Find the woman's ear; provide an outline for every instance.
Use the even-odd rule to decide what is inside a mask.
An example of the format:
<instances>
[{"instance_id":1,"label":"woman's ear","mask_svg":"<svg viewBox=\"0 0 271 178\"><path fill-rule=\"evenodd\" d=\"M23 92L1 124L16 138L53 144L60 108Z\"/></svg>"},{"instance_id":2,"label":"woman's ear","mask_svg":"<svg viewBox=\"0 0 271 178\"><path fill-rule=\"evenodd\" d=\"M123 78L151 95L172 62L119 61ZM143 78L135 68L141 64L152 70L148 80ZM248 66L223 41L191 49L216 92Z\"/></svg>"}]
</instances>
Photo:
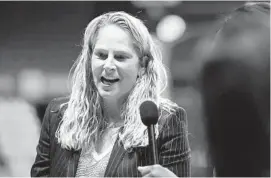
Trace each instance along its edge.
<instances>
[{"instance_id":1,"label":"woman's ear","mask_svg":"<svg viewBox=\"0 0 271 178\"><path fill-rule=\"evenodd\" d=\"M145 68L147 68L148 63L150 59L148 55L146 55L142 57L141 66Z\"/></svg>"},{"instance_id":2,"label":"woman's ear","mask_svg":"<svg viewBox=\"0 0 271 178\"><path fill-rule=\"evenodd\" d=\"M149 57L148 55L144 55L140 61L139 69L138 73L137 78L140 78L146 71L147 66L150 58Z\"/></svg>"},{"instance_id":3,"label":"woman's ear","mask_svg":"<svg viewBox=\"0 0 271 178\"><path fill-rule=\"evenodd\" d=\"M137 78L141 78L141 77L144 73L145 72L145 68L141 66L140 66L137 76Z\"/></svg>"}]
</instances>

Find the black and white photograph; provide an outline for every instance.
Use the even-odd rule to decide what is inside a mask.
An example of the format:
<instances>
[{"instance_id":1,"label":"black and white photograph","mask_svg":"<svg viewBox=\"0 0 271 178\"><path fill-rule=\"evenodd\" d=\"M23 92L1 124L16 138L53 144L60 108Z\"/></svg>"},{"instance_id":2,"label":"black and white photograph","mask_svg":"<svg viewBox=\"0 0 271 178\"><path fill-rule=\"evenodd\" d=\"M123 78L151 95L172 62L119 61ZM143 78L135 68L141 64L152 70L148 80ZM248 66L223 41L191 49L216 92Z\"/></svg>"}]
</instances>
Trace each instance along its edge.
<instances>
[{"instance_id":1,"label":"black and white photograph","mask_svg":"<svg viewBox=\"0 0 271 178\"><path fill-rule=\"evenodd\" d=\"M270 1L190 1L186 0L158 1L130 0L132 1L0 1L0 177L164 177L270 177Z\"/></svg>"}]
</instances>

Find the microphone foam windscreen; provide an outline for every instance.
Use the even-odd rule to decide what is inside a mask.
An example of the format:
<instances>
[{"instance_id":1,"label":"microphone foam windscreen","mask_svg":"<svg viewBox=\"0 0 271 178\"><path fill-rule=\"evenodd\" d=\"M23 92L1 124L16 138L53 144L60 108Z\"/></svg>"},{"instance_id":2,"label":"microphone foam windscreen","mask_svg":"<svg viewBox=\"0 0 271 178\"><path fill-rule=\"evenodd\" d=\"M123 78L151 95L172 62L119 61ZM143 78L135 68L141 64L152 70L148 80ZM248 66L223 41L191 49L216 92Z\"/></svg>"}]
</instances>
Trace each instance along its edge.
<instances>
[{"instance_id":1,"label":"microphone foam windscreen","mask_svg":"<svg viewBox=\"0 0 271 178\"><path fill-rule=\"evenodd\" d=\"M158 109L155 103L149 100L147 100L142 103L141 104L139 110L140 108L140 113L141 119L144 125L149 126L153 124L154 126L157 123L159 115L158 117Z\"/></svg>"}]
</instances>

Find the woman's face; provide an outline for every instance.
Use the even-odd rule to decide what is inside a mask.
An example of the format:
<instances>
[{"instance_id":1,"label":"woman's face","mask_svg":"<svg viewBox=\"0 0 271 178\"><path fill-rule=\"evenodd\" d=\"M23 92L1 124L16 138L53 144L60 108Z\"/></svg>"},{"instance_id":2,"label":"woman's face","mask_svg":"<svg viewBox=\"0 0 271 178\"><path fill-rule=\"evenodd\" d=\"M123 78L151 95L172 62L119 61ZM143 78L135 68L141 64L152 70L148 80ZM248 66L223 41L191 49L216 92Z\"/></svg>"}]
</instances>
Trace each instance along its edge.
<instances>
[{"instance_id":1,"label":"woman's face","mask_svg":"<svg viewBox=\"0 0 271 178\"><path fill-rule=\"evenodd\" d=\"M92 56L91 60L92 66L92 71L95 84L101 97L108 100L117 101L122 101L129 93L134 86L140 69L139 60L138 56L135 50L132 45L132 40L129 34L116 25L106 25L100 29L98 34L96 43L94 47Z\"/></svg>"}]
</instances>

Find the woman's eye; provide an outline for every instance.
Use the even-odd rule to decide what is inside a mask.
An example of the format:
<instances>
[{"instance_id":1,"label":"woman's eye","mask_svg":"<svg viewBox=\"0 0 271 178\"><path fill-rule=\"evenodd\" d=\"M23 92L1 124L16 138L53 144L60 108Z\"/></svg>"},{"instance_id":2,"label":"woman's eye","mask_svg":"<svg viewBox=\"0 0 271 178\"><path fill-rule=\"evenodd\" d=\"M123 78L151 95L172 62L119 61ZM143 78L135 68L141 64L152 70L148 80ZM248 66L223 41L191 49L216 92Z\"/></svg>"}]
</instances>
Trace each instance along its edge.
<instances>
[{"instance_id":1,"label":"woman's eye","mask_svg":"<svg viewBox=\"0 0 271 178\"><path fill-rule=\"evenodd\" d=\"M123 60L127 57L123 55L115 55L115 59L122 61Z\"/></svg>"},{"instance_id":2,"label":"woman's eye","mask_svg":"<svg viewBox=\"0 0 271 178\"><path fill-rule=\"evenodd\" d=\"M103 53L98 53L96 54L100 59L104 59L103 60L107 58L107 54Z\"/></svg>"}]
</instances>

